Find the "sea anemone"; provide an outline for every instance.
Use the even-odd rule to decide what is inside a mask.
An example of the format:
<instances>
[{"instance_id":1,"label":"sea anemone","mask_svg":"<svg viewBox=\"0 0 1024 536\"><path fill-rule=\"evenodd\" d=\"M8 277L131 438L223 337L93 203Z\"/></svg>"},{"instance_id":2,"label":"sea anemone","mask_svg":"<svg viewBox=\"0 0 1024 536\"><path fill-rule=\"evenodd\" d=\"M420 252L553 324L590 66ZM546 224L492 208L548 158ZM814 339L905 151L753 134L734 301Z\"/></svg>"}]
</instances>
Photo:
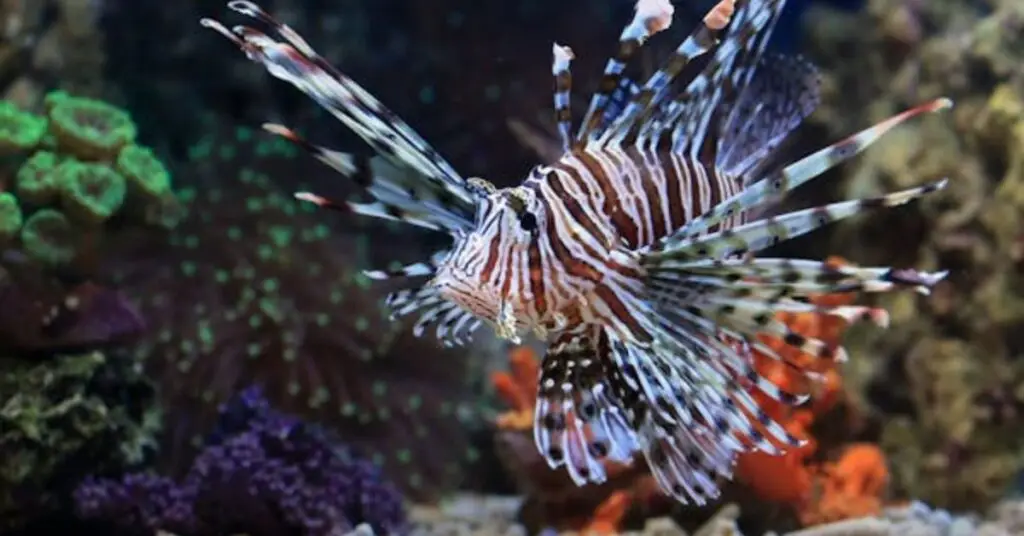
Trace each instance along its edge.
<instances>
[{"instance_id":1,"label":"sea anemone","mask_svg":"<svg viewBox=\"0 0 1024 536\"><path fill-rule=\"evenodd\" d=\"M365 268L371 234L349 222L338 222L293 199L289 193L331 173L287 143L244 128L226 133L211 122L212 135L192 148L179 199L189 213L166 240L133 239L134 248L121 243L107 257L121 284L158 328L137 350L147 357L170 411L169 464L179 467L212 423L216 407L247 386L258 384L277 407L333 428L365 453L413 495L422 496L462 483L477 455L471 444L477 404L466 351L442 350L434 341L416 341L405 326L389 321L382 307L382 295L358 269ZM388 252L414 252L421 237L382 236Z\"/></svg>"}]
</instances>

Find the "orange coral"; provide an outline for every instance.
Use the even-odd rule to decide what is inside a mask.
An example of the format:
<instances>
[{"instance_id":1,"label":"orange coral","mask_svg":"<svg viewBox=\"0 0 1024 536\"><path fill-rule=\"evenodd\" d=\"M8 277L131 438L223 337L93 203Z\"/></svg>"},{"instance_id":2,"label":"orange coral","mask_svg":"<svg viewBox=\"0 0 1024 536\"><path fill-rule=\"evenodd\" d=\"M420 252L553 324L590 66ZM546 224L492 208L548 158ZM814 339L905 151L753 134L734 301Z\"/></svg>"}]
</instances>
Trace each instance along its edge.
<instances>
[{"instance_id":1,"label":"orange coral","mask_svg":"<svg viewBox=\"0 0 1024 536\"><path fill-rule=\"evenodd\" d=\"M593 516L584 525L579 532L588 535L595 535L618 534L621 523L634 500L632 493L625 491L616 491L601 503L595 511Z\"/></svg>"},{"instance_id":2,"label":"orange coral","mask_svg":"<svg viewBox=\"0 0 1024 536\"><path fill-rule=\"evenodd\" d=\"M528 347L522 346L512 350L510 354L510 372L497 372L492 375L491 381L498 394L511 409L499 416L496 423L499 429L525 431L532 427L539 372L539 361L533 351Z\"/></svg>"},{"instance_id":3,"label":"orange coral","mask_svg":"<svg viewBox=\"0 0 1024 536\"><path fill-rule=\"evenodd\" d=\"M656 485L642 463L627 465L608 461L604 464L608 480L602 485L579 488L572 482L564 471L552 471L536 451L528 431L532 430L539 364L536 354L529 347L517 347L510 352L510 368L508 372L495 372L491 380L498 394L511 409L497 417L496 423L499 430L498 445L504 461L527 495L541 504L537 507L546 513L543 523L562 530L571 530L583 534L616 534L629 509L636 503L649 503L652 498L658 497Z\"/></svg>"},{"instance_id":4,"label":"orange coral","mask_svg":"<svg viewBox=\"0 0 1024 536\"><path fill-rule=\"evenodd\" d=\"M865 444L849 446L836 463L812 464L809 459L818 451L818 445L809 431L816 418L834 407L842 395L841 379L834 361L801 354L798 350L775 338L763 337L762 341L782 357L784 363L759 354L754 355L755 366L762 375L788 392L811 392L811 403L798 409L787 407L759 393L753 393L760 405L792 434L808 441L805 445L791 450L780 456L753 453L741 455L737 461L737 478L763 498L792 506L805 526L878 513L881 507L881 500L888 474L884 455L876 446ZM793 331L803 336L816 338L837 349L847 322L840 317L813 313L780 313L779 318ZM832 307L850 304L854 298L850 293L814 297L812 301L815 305ZM803 371L819 374L822 380L809 387ZM840 259L829 259L830 264L844 264Z\"/></svg>"},{"instance_id":5,"label":"orange coral","mask_svg":"<svg viewBox=\"0 0 1024 536\"><path fill-rule=\"evenodd\" d=\"M883 506L882 496L888 481L888 472L884 455L877 446L870 444L854 444L847 447L837 462L824 464L818 468L817 486L811 494L812 500L806 500L804 506L798 512L800 520L805 526L824 524L851 518L878 514Z\"/></svg>"}]
</instances>

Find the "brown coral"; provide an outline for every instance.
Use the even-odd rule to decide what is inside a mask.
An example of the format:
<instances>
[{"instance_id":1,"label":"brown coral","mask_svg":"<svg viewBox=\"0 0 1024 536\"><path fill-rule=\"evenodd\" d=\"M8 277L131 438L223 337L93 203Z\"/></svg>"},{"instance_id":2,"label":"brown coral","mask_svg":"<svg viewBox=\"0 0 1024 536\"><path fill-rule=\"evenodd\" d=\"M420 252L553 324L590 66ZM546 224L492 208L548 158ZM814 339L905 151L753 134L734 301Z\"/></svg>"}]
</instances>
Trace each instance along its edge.
<instances>
[{"instance_id":1,"label":"brown coral","mask_svg":"<svg viewBox=\"0 0 1024 536\"><path fill-rule=\"evenodd\" d=\"M986 10L969 0L912 3L871 0L863 13L841 14L819 7L811 17L810 36L825 72L822 113L816 118L831 131L846 132L875 117L912 102L945 94L958 102L951 123L935 117L903 127L856 162L839 185L849 195L861 195L949 176L951 192L905 210L844 226L834 233L834 250L871 262L895 258L901 263L948 269L951 275L929 299L911 295L886 297L894 328L885 333L852 339L853 351L871 357L851 375L850 389L860 397L869 388L869 402L883 417L882 447L892 459L894 491L899 497L921 499L939 506L960 509L985 507L1001 495L1012 477L1024 467L1024 452L1020 436L1005 431L1023 426L1020 359L1024 354L1024 286L1021 265L1024 222L1024 52L1024 4L1015 0L991 0ZM881 50L882 54L848 56L839 50Z\"/></svg>"}]
</instances>

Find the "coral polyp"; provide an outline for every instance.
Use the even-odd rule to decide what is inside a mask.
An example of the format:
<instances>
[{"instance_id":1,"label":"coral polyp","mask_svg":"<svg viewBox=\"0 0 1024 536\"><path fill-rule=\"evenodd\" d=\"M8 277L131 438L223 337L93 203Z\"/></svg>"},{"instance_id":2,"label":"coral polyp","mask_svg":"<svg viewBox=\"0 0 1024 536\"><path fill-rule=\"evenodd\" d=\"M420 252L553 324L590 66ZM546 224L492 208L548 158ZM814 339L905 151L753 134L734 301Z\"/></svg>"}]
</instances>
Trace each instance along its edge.
<instances>
[{"instance_id":1,"label":"coral polyp","mask_svg":"<svg viewBox=\"0 0 1024 536\"><path fill-rule=\"evenodd\" d=\"M169 171L160 159L148 148L136 145L129 145L120 152L116 161L116 169L126 178L131 194L146 202L157 202L161 199L171 194L171 179Z\"/></svg>"},{"instance_id":2,"label":"coral polyp","mask_svg":"<svg viewBox=\"0 0 1024 536\"><path fill-rule=\"evenodd\" d=\"M71 96L61 92L55 92L46 97L46 102L51 131L62 149L88 159L113 159L122 147L133 141L137 133L135 124L127 112L104 102L92 99Z\"/></svg>"},{"instance_id":3,"label":"coral polyp","mask_svg":"<svg viewBox=\"0 0 1024 536\"><path fill-rule=\"evenodd\" d=\"M66 213L79 223L89 225L101 224L119 210L124 202L126 194L126 183L124 177L106 165L69 160L60 164L54 171L54 177L61 194L60 203Z\"/></svg>"},{"instance_id":4,"label":"coral polyp","mask_svg":"<svg viewBox=\"0 0 1024 536\"><path fill-rule=\"evenodd\" d=\"M40 143L47 131L47 123L45 119L23 111L7 101L2 101L0 105L0 153L7 155L14 154L34 148Z\"/></svg>"},{"instance_id":5,"label":"coral polyp","mask_svg":"<svg viewBox=\"0 0 1024 536\"><path fill-rule=\"evenodd\" d=\"M29 256L47 266L59 266L68 264L74 259L82 241L82 235L64 214L54 209L41 209L27 218L21 233L21 240L23 248Z\"/></svg>"}]
</instances>

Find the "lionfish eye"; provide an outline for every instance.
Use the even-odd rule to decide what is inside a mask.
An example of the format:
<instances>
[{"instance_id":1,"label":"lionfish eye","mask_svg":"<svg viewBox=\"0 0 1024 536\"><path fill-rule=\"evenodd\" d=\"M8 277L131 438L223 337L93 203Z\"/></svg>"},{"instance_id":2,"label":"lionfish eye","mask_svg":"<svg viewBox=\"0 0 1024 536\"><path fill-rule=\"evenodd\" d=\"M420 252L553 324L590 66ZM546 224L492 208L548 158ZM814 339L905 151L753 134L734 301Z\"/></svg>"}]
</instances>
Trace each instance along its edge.
<instances>
[{"instance_id":1,"label":"lionfish eye","mask_svg":"<svg viewBox=\"0 0 1024 536\"><path fill-rule=\"evenodd\" d=\"M531 233L537 230L538 224L536 216L531 212L527 211L523 211L519 216L519 220L521 227L524 231L531 232Z\"/></svg>"}]
</instances>

